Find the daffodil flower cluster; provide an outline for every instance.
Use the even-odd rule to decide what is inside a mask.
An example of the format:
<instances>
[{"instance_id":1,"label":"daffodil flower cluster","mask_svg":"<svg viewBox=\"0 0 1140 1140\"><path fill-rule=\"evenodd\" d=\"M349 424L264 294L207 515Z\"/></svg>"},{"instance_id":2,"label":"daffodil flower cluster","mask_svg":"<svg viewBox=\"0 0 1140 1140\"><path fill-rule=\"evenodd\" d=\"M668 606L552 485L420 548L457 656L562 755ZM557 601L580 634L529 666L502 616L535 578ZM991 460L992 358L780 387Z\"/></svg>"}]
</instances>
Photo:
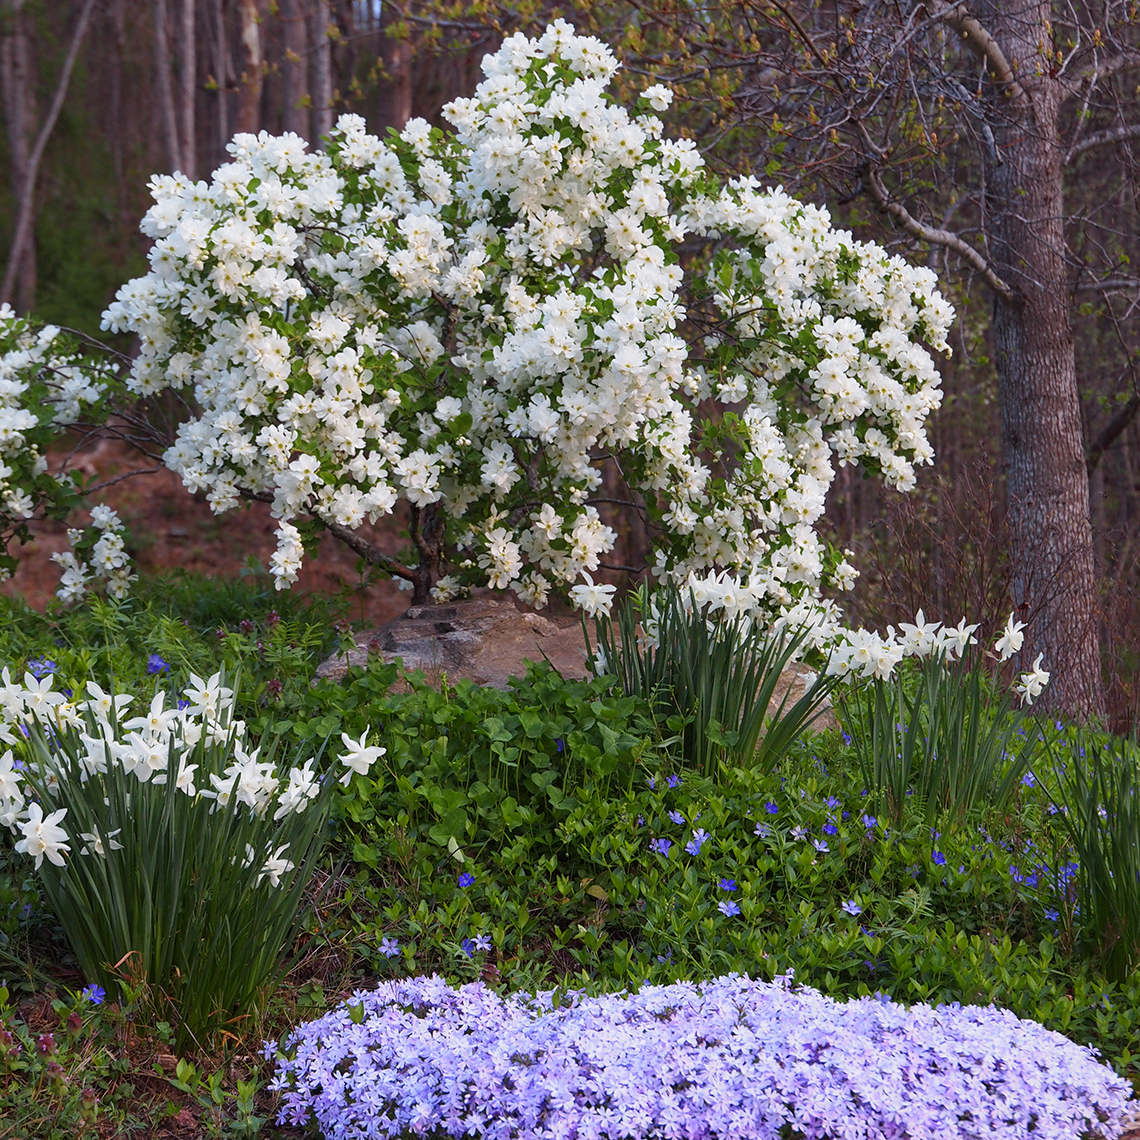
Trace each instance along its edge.
<instances>
[{"instance_id":1,"label":"daffodil flower cluster","mask_svg":"<svg viewBox=\"0 0 1140 1140\"><path fill-rule=\"evenodd\" d=\"M247 748L244 722L233 716L233 694L217 673L206 680L192 674L182 699L170 707L166 692L158 691L139 715L126 716L134 696L110 693L87 681L85 699L74 699L54 690L52 673L38 679L28 672L20 684L4 668L0 675L0 741L9 746L0 759L0 824L17 836L16 850L34 859L37 871L45 859L62 868L75 843L62 824L80 799L85 809L80 856L103 858L123 845L116 840L126 820L114 817L118 804L130 805L130 785L172 786L207 812L247 810L250 816L276 823L309 809L321 794L321 780L312 758L286 769L261 758L261 748ZM347 770L341 782L347 783L354 773L365 774L387 750L367 744L367 732L356 742L344 734L340 760ZM282 875L295 869L286 845L266 848L258 878L279 887ZM121 794L126 781L127 793L107 798L107 787L113 783ZM44 814L53 799L71 804ZM245 866L255 858L252 846L244 846Z\"/></svg>"},{"instance_id":2,"label":"daffodil flower cluster","mask_svg":"<svg viewBox=\"0 0 1140 1140\"><path fill-rule=\"evenodd\" d=\"M828 666L828 673L888 679L898 663L907 657L927 657L940 654L949 659L959 658L969 646L976 644L978 624L968 624L964 617L957 627L944 626L941 622L927 622L920 608L913 623L901 623L898 631L889 625L886 636L861 628L855 631L845 630L833 649ZM1031 670L1021 673L1014 688L1027 706L1042 693L1050 678L1050 673L1042 668L1043 654L1039 654ZM1022 648L1024 625L1011 613L993 648L997 659L1004 664Z\"/></svg>"},{"instance_id":3,"label":"daffodil flower cluster","mask_svg":"<svg viewBox=\"0 0 1140 1140\"><path fill-rule=\"evenodd\" d=\"M607 46L559 20L536 40L515 34L483 62L484 82L445 109L449 134L416 119L388 141L369 135L359 116L342 115L325 152L309 153L298 136L237 135L210 183L156 176L142 231L154 240L150 273L122 287L103 325L141 338L128 386L142 396L170 388L191 392L201 414L183 424L165 462L220 512L251 495L270 502L280 525L271 569L279 589L295 581L304 555L305 517L346 534L408 502L421 559L435 559L435 598L446 599L477 583L509 589L536 606L595 572L617 537L597 511L603 464L613 459L655 526L654 569L675 579L725 569L746 583L758 610L776 613L816 600L822 587L848 587L856 572L815 531L837 464L861 462L904 491L932 455L923 424L939 400L938 376L924 342L942 352L953 311L936 290L934 276L832 227L827 212L745 178L719 185L690 141L665 138L660 118L671 92L657 85L627 109L605 93L618 64ZM687 280L677 253L683 241L706 249ZM700 410L709 400L721 406L711 421Z\"/></svg>"},{"instance_id":4,"label":"daffodil flower cluster","mask_svg":"<svg viewBox=\"0 0 1140 1140\"><path fill-rule=\"evenodd\" d=\"M102 586L110 597L121 600L128 595L131 583L138 578L131 570L125 542L125 528L116 511L99 504L91 509L91 525L86 528L68 528L67 536L74 550L53 553L50 560L62 568L61 583L55 594L64 603L80 600L90 589Z\"/></svg>"},{"instance_id":5,"label":"daffodil flower cluster","mask_svg":"<svg viewBox=\"0 0 1140 1140\"><path fill-rule=\"evenodd\" d=\"M15 314L8 304L0 305L0 531L6 541L14 535L26 537L26 522L42 510L60 518L77 500L70 474L52 475L48 470L47 449L62 429L88 415L98 418L100 405L117 370L109 362L84 354L78 342L54 325L39 325ZM7 578L15 567L15 560L5 552L0 552L0 579Z\"/></svg>"}]
</instances>

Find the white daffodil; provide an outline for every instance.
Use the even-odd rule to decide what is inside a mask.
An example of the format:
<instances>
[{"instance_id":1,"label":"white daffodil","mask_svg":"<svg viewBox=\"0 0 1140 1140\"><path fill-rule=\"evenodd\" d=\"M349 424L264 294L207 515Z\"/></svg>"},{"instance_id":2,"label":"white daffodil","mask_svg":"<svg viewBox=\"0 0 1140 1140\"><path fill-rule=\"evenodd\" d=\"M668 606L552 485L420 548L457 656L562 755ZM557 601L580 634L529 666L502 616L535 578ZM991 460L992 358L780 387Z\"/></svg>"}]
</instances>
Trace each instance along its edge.
<instances>
[{"instance_id":1,"label":"white daffodil","mask_svg":"<svg viewBox=\"0 0 1140 1140\"><path fill-rule=\"evenodd\" d=\"M587 617L593 617L600 613L608 613L616 590L615 586L608 584L595 584L590 574L583 571L581 576L586 580L586 584L572 587L569 592L571 600L577 608L582 609Z\"/></svg>"},{"instance_id":2,"label":"white daffodil","mask_svg":"<svg viewBox=\"0 0 1140 1140\"><path fill-rule=\"evenodd\" d=\"M194 782L194 775L198 768L196 764L187 764L183 758L179 763L176 785L178 790L192 797L197 796L197 789Z\"/></svg>"},{"instance_id":3,"label":"white daffodil","mask_svg":"<svg viewBox=\"0 0 1140 1140\"><path fill-rule=\"evenodd\" d=\"M232 689L221 686L221 673L216 671L207 681L195 674L190 674L190 683L184 690L184 694L191 703L190 713L196 716L205 715L210 718L214 718L232 702Z\"/></svg>"},{"instance_id":4,"label":"white daffodil","mask_svg":"<svg viewBox=\"0 0 1140 1140\"><path fill-rule=\"evenodd\" d=\"M320 786L311 767L314 761L311 757L302 768L295 767L290 770L288 785L279 797L279 805L274 815L274 821L278 821L293 811L302 812L319 792Z\"/></svg>"},{"instance_id":5,"label":"white daffodil","mask_svg":"<svg viewBox=\"0 0 1140 1140\"><path fill-rule=\"evenodd\" d=\"M925 655L931 652L936 644L936 636L941 625L940 622L927 623L922 609L918 609L914 625L907 623L899 623L903 636L901 645L906 655Z\"/></svg>"},{"instance_id":6,"label":"white daffodil","mask_svg":"<svg viewBox=\"0 0 1140 1140\"><path fill-rule=\"evenodd\" d=\"M58 825L68 813L66 808L59 809L45 818L40 804L34 803L28 807L28 819L17 826L24 837L14 845L17 852L26 854L35 860L34 866L38 871L44 857L57 866L65 866L64 855L70 852L67 833Z\"/></svg>"},{"instance_id":7,"label":"white daffodil","mask_svg":"<svg viewBox=\"0 0 1140 1140\"><path fill-rule=\"evenodd\" d=\"M358 742L351 739L347 733L342 733L342 739L345 749L340 758L342 763L350 769L340 779L341 783L347 785L354 773L366 775L373 763L386 753L386 748L379 746L366 746L367 729Z\"/></svg>"},{"instance_id":8,"label":"white daffodil","mask_svg":"<svg viewBox=\"0 0 1140 1140\"><path fill-rule=\"evenodd\" d=\"M64 702L67 698L62 694L51 691L55 676L49 672L42 679L38 680L29 672L24 675L24 702L28 713L32 715L45 715L55 706Z\"/></svg>"},{"instance_id":9,"label":"white daffodil","mask_svg":"<svg viewBox=\"0 0 1140 1140\"><path fill-rule=\"evenodd\" d=\"M85 688L90 697L79 706L89 711L99 719L105 721L113 714L117 717L120 712L135 699L132 695L124 694L110 694L92 681L86 681Z\"/></svg>"},{"instance_id":10,"label":"white daffodil","mask_svg":"<svg viewBox=\"0 0 1140 1140\"><path fill-rule=\"evenodd\" d=\"M257 879L258 886L268 876L270 885L275 888L281 886L280 877L294 870L296 865L290 860L283 858L283 853L288 850L288 845L282 845L266 861Z\"/></svg>"},{"instance_id":11,"label":"white daffodil","mask_svg":"<svg viewBox=\"0 0 1140 1140\"><path fill-rule=\"evenodd\" d=\"M978 624L968 624L964 617L956 628L946 627L939 631L938 638L951 656L958 657L971 645L975 643L976 639L973 635L978 628Z\"/></svg>"},{"instance_id":12,"label":"white daffodil","mask_svg":"<svg viewBox=\"0 0 1140 1140\"><path fill-rule=\"evenodd\" d=\"M0 758L0 800L11 800L23 795L21 784L23 779L14 759L10 748Z\"/></svg>"},{"instance_id":13,"label":"white daffodil","mask_svg":"<svg viewBox=\"0 0 1140 1140\"><path fill-rule=\"evenodd\" d=\"M80 850L80 856L87 856L93 854L99 857L105 858L108 850L123 850L123 845L115 841L114 837L121 833L121 827L107 834L105 844L103 836L99 833L81 833L80 837L86 845Z\"/></svg>"},{"instance_id":14,"label":"white daffodil","mask_svg":"<svg viewBox=\"0 0 1140 1140\"><path fill-rule=\"evenodd\" d=\"M152 738L164 737L171 731L180 718L180 712L176 709L165 709L166 692L158 691L152 699L148 711L145 715L137 716L123 723L123 728L129 731L134 730L145 734Z\"/></svg>"},{"instance_id":15,"label":"white daffodil","mask_svg":"<svg viewBox=\"0 0 1140 1140\"><path fill-rule=\"evenodd\" d=\"M1043 654L1039 654L1034 663L1032 671L1021 674L1020 682L1016 687L1021 696L1024 704L1029 705L1039 696L1049 682L1051 673L1042 668Z\"/></svg>"},{"instance_id":16,"label":"white daffodil","mask_svg":"<svg viewBox=\"0 0 1140 1140\"><path fill-rule=\"evenodd\" d=\"M995 646L1001 661L1006 661L1021 649L1024 637L1023 630L1026 624L1016 621L1014 616L1011 612L1004 629Z\"/></svg>"}]
</instances>

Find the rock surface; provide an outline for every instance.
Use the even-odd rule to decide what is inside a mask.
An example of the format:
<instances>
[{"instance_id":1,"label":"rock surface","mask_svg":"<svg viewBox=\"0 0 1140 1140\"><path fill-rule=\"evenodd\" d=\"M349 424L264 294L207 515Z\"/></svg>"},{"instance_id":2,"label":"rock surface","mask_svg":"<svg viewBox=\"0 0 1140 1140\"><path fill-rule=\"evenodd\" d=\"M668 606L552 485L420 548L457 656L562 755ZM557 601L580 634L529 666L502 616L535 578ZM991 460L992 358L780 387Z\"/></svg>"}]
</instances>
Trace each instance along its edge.
<instances>
[{"instance_id":1,"label":"rock surface","mask_svg":"<svg viewBox=\"0 0 1140 1140\"><path fill-rule=\"evenodd\" d=\"M550 617L522 612L508 602L486 597L452 603L411 607L405 614L370 633L357 634L356 649L332 656L318 667L317 676L340 679L350 666L364 666L370 651L380 653L388 662L400 657L406 670L422 670L429 683L436 684L444 673L451 683L467 677L480 685L506 689L510 677L524 674L526 660L538 663L546 660L565 677L579 679L586 676L585 647L578 617Z\"/></svg>"},{"instance_id":2,"label":"rock surface","mask_svg":"<svg viewBox=\"0 0 1140 1140\"><path fill-rule=\"evenodd\" d=\"M511 677L524 675L527 661L539 663L546 660L565 678L580 679L586 677L585 650L580 619L572 616L546 616L520 611L512 603L489 596L472 600L409 608L405 614L371 632L357 634L355 648L328 658L317 668L317 676L340 680L351 666L365 666L370 652L379 652L387 662L400 658L406 670L421 670L430 685L438 686L444 673L450 683L466 678L485 686L506 689ZM803 696L804 682L800 669L787 668L777 685L770 710L774 713L790 686L789 705ZM831 709L824 709L816 718L817 731L836 726Z\"/></svg>"}]
</instances>

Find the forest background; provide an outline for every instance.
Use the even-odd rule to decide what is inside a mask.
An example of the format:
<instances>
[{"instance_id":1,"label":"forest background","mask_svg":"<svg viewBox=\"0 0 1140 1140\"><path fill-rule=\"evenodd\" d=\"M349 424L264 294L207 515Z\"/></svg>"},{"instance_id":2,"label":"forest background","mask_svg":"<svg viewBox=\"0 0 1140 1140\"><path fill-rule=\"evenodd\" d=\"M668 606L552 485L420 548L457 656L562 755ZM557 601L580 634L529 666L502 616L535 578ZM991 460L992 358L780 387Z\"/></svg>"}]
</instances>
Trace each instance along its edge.
<instances>
[{"instance_id":1,"label":"forest background","mask_svg":"<svg viewBox=\"0 0 1140 1140\"><path fill-rule=\"evenodd\" d=\"M0 0L0 75L7 177L0 191L1 299L40 317L99 337L99 316L119 284L145 270L146 240L137 232L151 173L176 170L207 179L235 131L294 131L316 145L343 110L361 114L377 134L417 116L437 123L444 103L475 88L481 57L515 29L533 33L557 15L608 41L627 65L618 77L625 97L659 80L676 91L667 129L696 139L715 169L753 175L830 207L837 223L930 265L959 311L951 360L943 366L945 400L930 429L937 459L908 497L842 467L827 506L833 541L855 551L863 576L845 606L853 623L883 626L913 617L999 619L1012 605L1029 626L1025 658L1045 650L1056 708L1105 715L1118 731L1132 727L1140 695L1140 285L1139 263L1140 20L1131 4L972 4L746 0L698 4L674 0L565 4L465 0ZM191 504L168 471L113 486L108 496L132 526L134 551L143 568L179 565L229 572L273 547L268 516L212 521L205 503ZM365 589L351 554L328 545L301 587L360 586L360 617L384 619L404 607L390 582ZM54 588L45 556L63 545L63 526L42 524L38 554L7 587L41 604ZM640 565L646 538L635 513L624 512L614 566ZM111 477L148 466L107 447L85 458L91 474ZM398 520L375 538L398 549Z\"/></svg>"}]
</instances>

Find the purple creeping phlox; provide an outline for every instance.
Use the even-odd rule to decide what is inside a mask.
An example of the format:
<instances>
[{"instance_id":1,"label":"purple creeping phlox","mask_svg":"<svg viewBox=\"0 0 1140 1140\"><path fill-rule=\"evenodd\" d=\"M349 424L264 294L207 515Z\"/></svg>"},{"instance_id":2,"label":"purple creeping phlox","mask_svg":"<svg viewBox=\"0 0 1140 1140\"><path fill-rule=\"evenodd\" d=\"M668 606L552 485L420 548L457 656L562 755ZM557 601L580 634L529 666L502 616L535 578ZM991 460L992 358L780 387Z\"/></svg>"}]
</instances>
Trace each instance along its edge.
<instances>
[{"instance_id":1,"label":"purple creeping phlox","mask_svg":"<svg viewBox=\"0 0 1140 1140\"><path fill-rule=\"evenodd\" d=\"M502 997L480 982L453 988L437 976L382 982L377 989L354 994L355 1022L346 1005L297 1029L283 1042L272 1089L283 1093L278 1123L316 1126L327 1140L427 1135L513 1140L534 1137L732 1137L736 1140L773 1140L792 1131L808 1140L854 1135L870 1137L937 1136L942 1140L989 1138L1063 1140L1082 1135L1115 1135L1132 1089L1091 1050L1003 1009L953 1005L904 1007L882 996L839 1002L781 977L770 983L732 974L709 982L642 987L638 992L588 997L571 991L554 1007L551 992Z\"/></svg>"}]
</instances>

